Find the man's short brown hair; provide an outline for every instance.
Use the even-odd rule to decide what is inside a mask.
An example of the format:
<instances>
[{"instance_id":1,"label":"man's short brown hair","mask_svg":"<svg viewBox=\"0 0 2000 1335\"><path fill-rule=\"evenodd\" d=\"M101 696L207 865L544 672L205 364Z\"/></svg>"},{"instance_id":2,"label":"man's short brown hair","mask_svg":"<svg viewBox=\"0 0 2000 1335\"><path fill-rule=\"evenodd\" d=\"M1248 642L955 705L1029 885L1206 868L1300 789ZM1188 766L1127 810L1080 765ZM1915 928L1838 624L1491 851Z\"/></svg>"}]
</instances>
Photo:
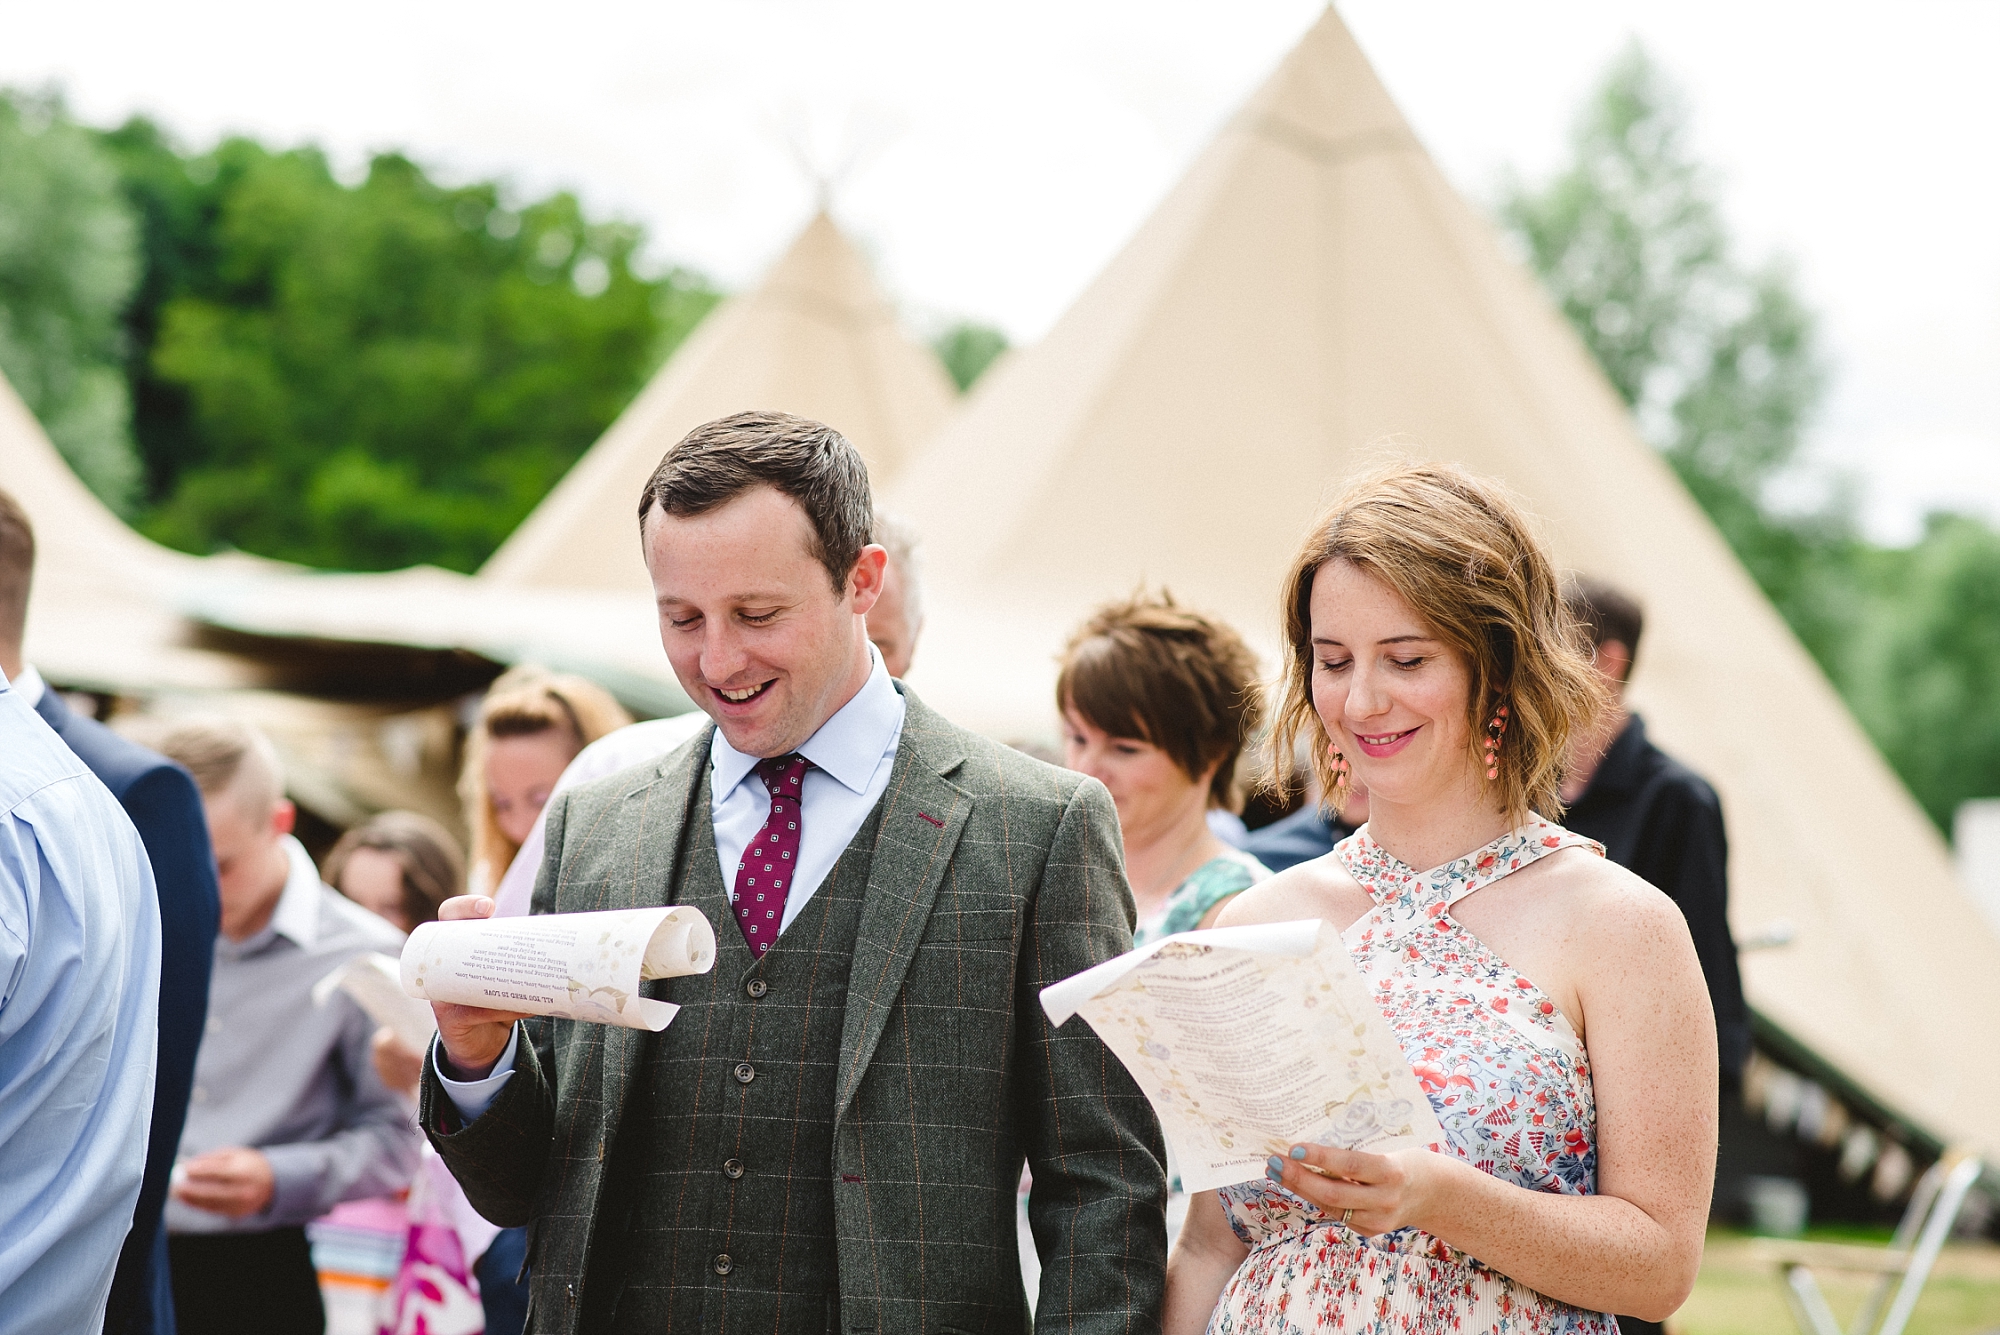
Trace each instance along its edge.
<instances>
[{"instance_id":1,"label":"man's short brown hair","mask_svg":"<svg viewBox=\"0 0 2000 1335\"><path fill-rule=\"evenodd\" d=\"M18 646L24 634L26 613L35 557L35 540L32 526L24 510L5 490L0 490L0 644Z\"/></svg>"},{"instance_id":2,"label":"man's short brown hair","mask_svg":"<svg viewBox=\"0 0 2000 1335\"><path fill-rule=\"evenodd\" d=\"M674 517L691 517L709 512L760 486L769 486L795 501L805 511L813 530L813 555L827 570L837 593L842 591L861 551L871 540L873 507L866 465L858 451L836 430L816 421L778 412L743 412L698 426L668 451L646 485L637 505L641 531L653 506Z\"/></svg>"},{"instance_id":3,"label":"man's short brown hair","mask_svg":"<svg viewBox=\"0 0 2000 1335\"><path fill-rule=\"evenodd\" d=\"M1575 576L1564 589L1564 600L1572 618L1584 629L1593 650L1614 641L1624 644L1628 653L1626 674L1629 679L1631 659L1635 659L1644 624L1643 609L1634 598L1612 585L1590 576Z\"/></svg>"},{"instance_id":4,"label":"man's short brown hair","mask_svg":"<svg viewBox=\"0 0 2000 1335\"><path fill-rule=\"evenodd\" d=\"M1182 608L1164 591L1156 597L1144 593L1099 608L1071 638L1062 655L1057 691L1058 705L1112 736L1138 739L1162 749L1191 780L1199 780L1212 764L1217 767L1210 783L1210 805L1232 809L1238 805L1237 762L1245 743L1262 723L1263 703L1256 658L1239 635L1224 623Z\"/></svg>"}]
</instances>

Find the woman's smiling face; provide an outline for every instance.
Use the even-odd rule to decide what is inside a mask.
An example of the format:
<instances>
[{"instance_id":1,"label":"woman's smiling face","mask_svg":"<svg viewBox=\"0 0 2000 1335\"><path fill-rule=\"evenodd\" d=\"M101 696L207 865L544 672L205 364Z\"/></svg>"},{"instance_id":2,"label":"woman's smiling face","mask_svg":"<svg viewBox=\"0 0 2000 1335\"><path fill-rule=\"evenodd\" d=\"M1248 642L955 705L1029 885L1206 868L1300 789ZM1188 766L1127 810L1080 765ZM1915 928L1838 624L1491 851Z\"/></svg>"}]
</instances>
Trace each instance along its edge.
<instances>
[{"instance_id":1,"label":"woman's smiling face","mask_svg":"<svg viewBox=\"0 0 2000 1335\"><path fill-rule=\"evenodd\" d=\"M1415 805L1442 799L1478 777L1466 716L1470 682L1466 664L1397 593L1377 577L1343 560L1325 563L1315 574L1310 601L1314 705L1329 735L1352 764L1354 777L1378 804Z\"/></svg>"}]
</instances>

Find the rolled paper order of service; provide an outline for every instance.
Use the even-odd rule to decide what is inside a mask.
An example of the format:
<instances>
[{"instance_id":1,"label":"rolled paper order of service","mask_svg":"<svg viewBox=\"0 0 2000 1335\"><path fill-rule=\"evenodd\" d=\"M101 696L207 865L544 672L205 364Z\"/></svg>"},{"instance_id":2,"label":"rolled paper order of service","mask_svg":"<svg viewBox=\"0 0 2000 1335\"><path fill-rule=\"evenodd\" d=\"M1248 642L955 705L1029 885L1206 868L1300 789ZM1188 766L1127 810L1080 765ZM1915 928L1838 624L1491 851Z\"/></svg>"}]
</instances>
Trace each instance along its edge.
<instances>
[{"instance_id":1,"label":"rolled paper order of service","mask_svg":"<svg viewBox=\"0 0 2000 1335\"><path fill-rule=\"evenodd\" d=\"M428 1000L659 1031L667 1026L679 1007L640 995L641 981L706 973L714 967L717 953L713 928L697 908L673 907L432 922L419 925L408 938L401 957L401 986L411 996Z\"/></svg>"}]
</instances>

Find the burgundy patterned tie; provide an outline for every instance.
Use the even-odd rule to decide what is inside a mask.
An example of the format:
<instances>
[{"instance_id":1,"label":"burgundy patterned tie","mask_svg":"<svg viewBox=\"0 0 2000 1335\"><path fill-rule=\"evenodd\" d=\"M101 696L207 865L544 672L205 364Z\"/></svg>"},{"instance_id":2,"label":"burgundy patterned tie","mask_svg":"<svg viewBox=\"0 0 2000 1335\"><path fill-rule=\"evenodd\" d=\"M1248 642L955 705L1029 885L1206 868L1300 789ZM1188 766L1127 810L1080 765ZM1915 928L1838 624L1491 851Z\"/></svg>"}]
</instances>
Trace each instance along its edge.
<instances>
[{"instance_id":1,"label":"burgundy patterned tie","mask_svg":"<svg viewBox=\"0 0 2000 1335\"><path fill-rule=\"evenodd\" d=\"M760 959L778 937L789 890L799 858L802 814L802 780L811 762L795 753L761 760L754 769L770 793L770 815L739 861L734 898L741 930L754 955Z\"/></svg>"}]
</instances>

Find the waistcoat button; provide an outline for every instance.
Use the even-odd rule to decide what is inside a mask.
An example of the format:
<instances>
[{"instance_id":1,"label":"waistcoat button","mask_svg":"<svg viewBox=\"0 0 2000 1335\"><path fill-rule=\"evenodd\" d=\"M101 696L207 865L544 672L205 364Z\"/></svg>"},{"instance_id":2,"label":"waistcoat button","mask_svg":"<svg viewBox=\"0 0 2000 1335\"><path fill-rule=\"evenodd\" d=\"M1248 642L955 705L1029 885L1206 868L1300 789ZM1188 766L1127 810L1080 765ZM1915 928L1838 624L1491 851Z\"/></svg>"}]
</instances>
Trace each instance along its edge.
<instances>
[{"instance_id":1,"label":"waistcoat button","mask_svg":"<svg viewBox=\"0 0 2000 1335\"><path fill-rule=\"evenodd\" d=\"M755 1071L753 1065L748 1062L740 1062L733 1069L734 1078L740 1083L746 1085L752 1082L755 1077Z\"/></svg>"},{"instance_id":2,"label":"waistcoat button","mask_svg":"<svg viewBox=\"0 0 2000 1335\"><path fill-rule=\"evenodd\" d=\"M715 1256L713 1263L713 1271L720 1276L727 1276L733 1269L733 1260L726 1252Z\"/></svg>"},{"instance_id":3,"label":"waistcoat button","mask_svg":"<svg viewBox=\"0 0 2000 1335\"><path fill-rule=\"evenodd\" d=\"M760 978L753 978L746 985L746 993L753 999L761 999L768 993L769 989L767 982Z\"/></svg>"},{"instance_id":4,"label":"waistcoat button","mask_svg":"<svg viewBox=\"0 0 2000 1335\"><path fill-rule=\"evenodd\" d=\"M722 1167L726 1177L732 1180L741 1179L745 1174L745 1167L740 1160L732 1158L725 1161Z\"/></svg>"}]
</instances>

